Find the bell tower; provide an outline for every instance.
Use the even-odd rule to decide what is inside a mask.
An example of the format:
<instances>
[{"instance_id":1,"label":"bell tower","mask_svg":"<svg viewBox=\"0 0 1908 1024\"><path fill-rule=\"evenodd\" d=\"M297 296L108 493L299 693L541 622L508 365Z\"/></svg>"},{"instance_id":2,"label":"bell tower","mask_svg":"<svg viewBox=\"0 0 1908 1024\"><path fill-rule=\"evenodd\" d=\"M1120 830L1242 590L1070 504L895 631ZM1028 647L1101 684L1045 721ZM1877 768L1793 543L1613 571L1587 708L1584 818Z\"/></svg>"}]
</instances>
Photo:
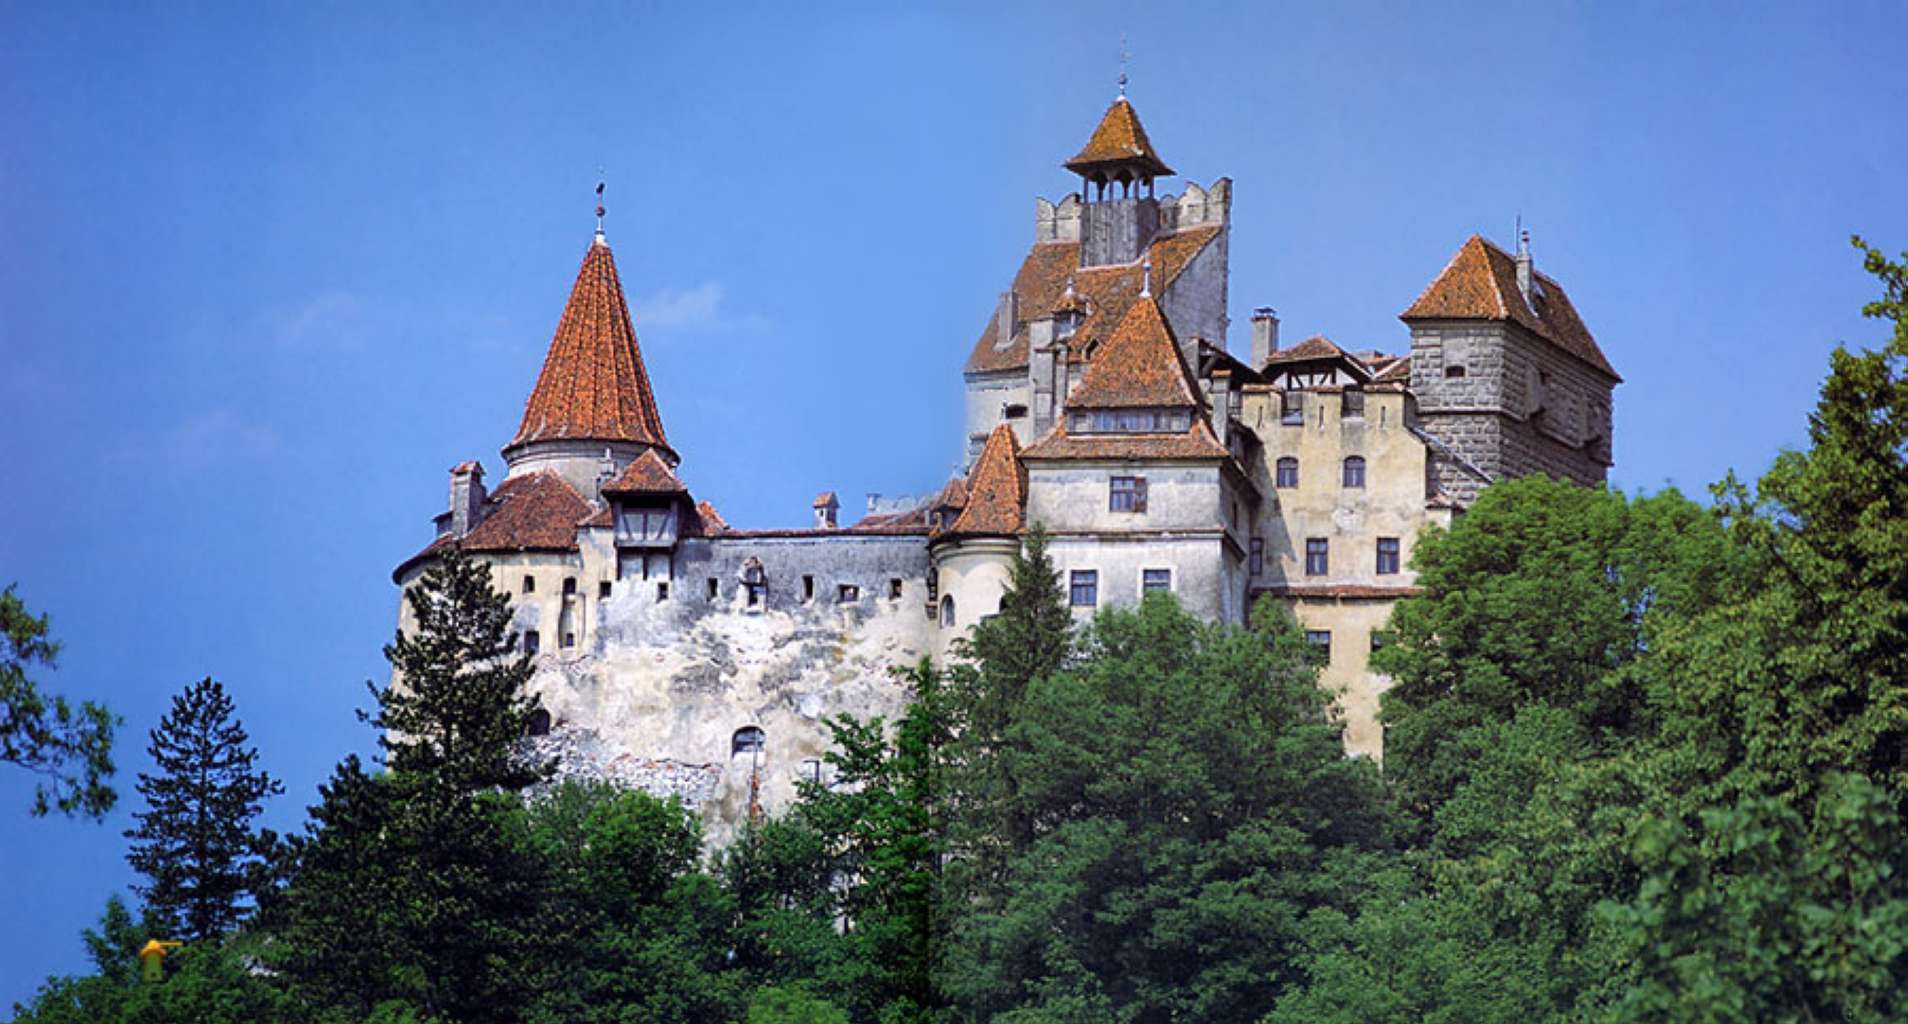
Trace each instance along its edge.
<instances>
[{"instance_id":1,"label":"bell tower","mask_svg":"<svg viewBox=\"0 0 1908 1024\"><path fill-rule=\"evenodd\" d=\"M1108 109L1084 148L1063 165L1082 178L1081 267L1131 264L1138 260L1160 228L1160 209L1154 193L1155 178L1175 173L1159 158L1121 84L1121 94Z\"/></svg>"}]
</instances>

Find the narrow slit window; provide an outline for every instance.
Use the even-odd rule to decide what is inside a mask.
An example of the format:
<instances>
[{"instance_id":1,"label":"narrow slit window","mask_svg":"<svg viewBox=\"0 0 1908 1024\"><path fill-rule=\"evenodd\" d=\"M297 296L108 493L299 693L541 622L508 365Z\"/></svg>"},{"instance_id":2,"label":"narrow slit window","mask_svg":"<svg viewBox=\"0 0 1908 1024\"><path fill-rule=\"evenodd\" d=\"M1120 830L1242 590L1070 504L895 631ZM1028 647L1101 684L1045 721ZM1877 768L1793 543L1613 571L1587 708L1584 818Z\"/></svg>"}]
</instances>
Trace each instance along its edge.
<instances>
[{"instance_id":1,"label":"narrow slit window","mask_svg":"<svg viewBox=\"0 0 1908 1024\"><path fill-rule=\"evenodd\" d=\"M1252 576L1259 576L1263 574L1264 568L1265 542L1263 538L1255 537L1249 540L1248 572Z\"/></svg>"},{"instance_id":2,"label":"narrow slit window","mask_svg":"<svg viewBox=\"0 0 1908 1024\"><path fill-rule=\"evenodd\" d=\"M815 583L813 575L805 575L802 577L803 589L803 600L808 601L813 600L815 593Z\"/></svg>"},{"instance_id":3,"label":"narrow slit window","mask_svg":"<svg viewBox=\"0 0 1908 1024\"><path fill-rule=\"evenodd\" d=\"M530 594L535 592L535 578L530 575L524 575L522 583L522 592L525 594Z\"/></svg>"},{"instance_id":4,"label":"narrow slit window","mask_svg":"<svg viewBox=\"0 0 1908 1024\"><path fill-rule=\"evenodd\" d=\"M707 578L706 590L708 599L713 601L717 599L719 595L719 581L716 577Z\"/></svg>"}]
</instances>

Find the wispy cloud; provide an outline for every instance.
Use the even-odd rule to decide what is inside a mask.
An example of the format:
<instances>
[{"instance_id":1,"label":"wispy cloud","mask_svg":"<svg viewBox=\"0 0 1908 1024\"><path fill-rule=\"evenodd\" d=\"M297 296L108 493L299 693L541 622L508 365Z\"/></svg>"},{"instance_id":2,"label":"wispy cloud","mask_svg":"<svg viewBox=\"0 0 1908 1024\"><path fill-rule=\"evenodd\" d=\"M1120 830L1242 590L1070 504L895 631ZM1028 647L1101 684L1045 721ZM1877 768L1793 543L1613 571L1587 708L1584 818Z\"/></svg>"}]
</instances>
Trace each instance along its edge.
<instances>
[{"instance_id":1,"label":"wispy cloud","mask_svg":"<svg viewBox=\"0 0 1908 1024\"><path fill-rule=\"evenodd\" d=\"M268 312L264 316L264 328L274 345L282 349L300 350L355 347L363 340L367 324L364 305L358 297L342 289L325 289L300 305Z\"/></svg>"},{"instance_id":2,"label":"wispy cloud","mask_svg":"<svg viewBox=\"0 0 1908 1024\"><path fill-rule=\"evenodd\" d=\"M111 461L152 463L167 469L186 472L201 470L224 463L262 459L273 455L282 447L278 433L267 425L247 419L233 409L220 407L196 413L171 427L127 444L110 454Z\"/></svg>"},{"instance_id":3,"label":"wispy cloud","mask_svg":"<svg viewBox=\"0 0 1908 1024\"><path fill-rule=\"evenodd\" d=\"M647 327L668 331L702 331L735 328L758 328L766 324L765 318L752 314L737 314L725 307L725 289L720 282L710 281L689 289L662 289L632 301L632 313L639 331Z\"/></svg>"}]
</instances>

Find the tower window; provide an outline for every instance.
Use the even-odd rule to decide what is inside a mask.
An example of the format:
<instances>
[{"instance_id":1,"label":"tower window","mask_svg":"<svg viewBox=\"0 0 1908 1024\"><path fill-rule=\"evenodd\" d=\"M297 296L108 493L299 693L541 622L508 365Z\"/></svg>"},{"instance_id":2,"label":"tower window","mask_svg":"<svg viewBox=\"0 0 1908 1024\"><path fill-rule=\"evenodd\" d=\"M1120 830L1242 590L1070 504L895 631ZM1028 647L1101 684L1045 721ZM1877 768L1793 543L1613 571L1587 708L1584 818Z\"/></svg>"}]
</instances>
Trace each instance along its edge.
<instances>
[{"instance_id":1,"label":"tower window","mask_svg":"<svg viewBox=\"0 0 1908 1024\"><path fill-rule=\"evenodd\" d=\"M815 583L813 575L802 575L803 601L811 601L815 595Z\"/></svg>"},{"instance_id":2,"label":"tower window","mask_svg":"<svg viewBox=\"0 0 1908 1024\"><path fill-rule=\"evenodd\" d=\"M1072 570L1070 574L1070 604L1074 607L1093 607L1097 605L1097 570Z\"/></svg>"},{"instance_id":3,"label":"tower window","mask_svg":"<svg viewBox=\"0 0 1908 1024\"><path fill-rule=\"evenodd\" d=\"M1349 419L1363 419L1365 412L1365 394L1362 390L1348 389L1341 394L1341 417Z\"/></svg>"},{"instance_id":4,"label":"tower window","mask_svg":"<svg viewBox=\"0 0 1908 1024\"><path fill-rule=\"evenodd\" d=\"M765 733L761 728L754 726L745 726L734 733L732 737L732 756L748 753L759 753L765 751L766 741Z\"/></svg>"},{"instance_id":5,"label":"tower window","mask_svg":"<svg viewBox=\"0 0 1908 1024\"><path fill-rule=\"evenodd\" d=\"M1115 512L1129 512L1142 513L1146 511L1146 481L1144 477L1115 476L1110 478L1109 487L1109 510Z\"/></svg>"},{"instance_id":6,"label":"tower window","mask_svg":"<svg viewBox=\"0 0 1908 1024\"><path fill-rule=\"evenodd\" d=\"M527 574L523 577L522 588L522 592L527 595L535 592L535 578Z\"/></svg>"},{"instance_id":7,"label":"tower window","mask_svg":"<svg viewBox=\"0 0 1908 1024\"><path fill-rule=\"evenodd\" d=\"M1366 464L1361 456L1351 456L1343 459L1342 484L1344 488L1365 488Z\"/></svg>"},{"instance_id":8,"label":"tower window","mask_svg":"<svg viewBox=\"0 0 1908 1024\"><path fill-rule=\"evenodd\" d=\"M1299 481L1299 463L1295 457L1286 456L1278 459L1276 463L1275 476L1275 486L1279 488L1297 488Z\"/></svg>"},{"instance_id":9,"label":"tower window","mask_svg":"<svg viewBox=\"0 0 1908 1024\"><path fill-rule=\"evenodd\" d=\"M1281 423L1285 425L1302 425L1304 416L1304 391L1295 389L1289 389L1282 392L1281 401Z\"/></svg>"},{"instance_id":10,"label":"tower window","mask_svg":"<svg viewBox=\"0 0 1908 1024\"><path fill-rule=\"evenodd\" d=\"M1466 377L1466 368L1462 365L1446 365L1444 368L1444 377L1452 379Z\"/></svg>"},{"instance_id":11,"label":"tower window","mask_svg":"<svg viewBox=\"0 0 1908 1024\"><path fill-rule=\"evenodd\" d=\"M533 655L538 653L540 649L540 633L535 630L527 630L522 635L522 649L524 653Z\"/></svg>"},{"instance_id":12,"label":"tower window","mask_svg":"<svg viewBox=\"0 0 1908 1024\"><path fill-rule=\"evenodd\" d=\"M707 598L712 601L719 597L719 578L711 577L707 579L706 588Z\"/></svg>"},{"instance_id":13,"label":"tower window","mask_svg":"<svg viewBox=\"0 0 1908 1024\"><path fill-rule=\"evenodd\" d=\"M1259 576L1263 574L1264 564L1265 542L1263 538L1256 537L1249 539L1248 571L1251 576Z\"/></svg>"},{"instance_id":14,"label":"tower window","mask_svg":"<svg viewBox=\"0 0 1908 1024\"><path fill-rule=\"evenodd\" d=\"M612 581L599 581L598 593L599 599L607 599L611 596L612 588Z\"/></svg>"},{"instance_id":15,"label":"tower window","mask_svg":"<svg viewBox=\"0 0 1908 1024\"><path fill-rule=\"evenodd\" d=\"M1331 661L1331 645L1332 635L1330 631L1324 630L1305 630L1305 637L1306 641L1316 647L1321 651L1325 664L1329 665Z\"/></svg>"},{"instance_id":16,"label":"tower window","mask_svg":"<svg viewBox=\"0 0 1908 1024\"><path fill-rule=\"evenodd\" d=\"M567 596L576 594L578 589L576 577L566 577L563 582L563 594Z\"/></svg>"},{"instance_id":17,"label":"tower window","mask_svg":"<svg viewBox=\"0 0 1908 1024\"><path fill-rule=\"evenodd\" d=\"M1329 543L1327 538L1307 538L1306 545L1305 574L1309 576L1320 576L1327 575L1329 571Z\"/></svg>"},{"instance_id":18,"label":"tower window","mask_svg":"<svg viewBox=\"0 0 1908 1024\"><path fill-rule=\"evenodd\" d=\"M1172 591L1172 570L1161 568L1159 569L1142 569L1142 592L1161 591Z\"/></svg>"},{"instance_id":19,"label":"tower window","mask_svg":"<svg viewBox=\"0 0 1908 1024\"><path fill-rule=\"evenodd\" d=\"M944 595L940 602L940 622L943 627L953 627L956 619L956 605L952 595Z\"/></svg>"},{"instance_id":20,"label":"tower window","mask_svg":"<svg viewBox=\"0 0 1908 1024\"><path fill-rule=\"evenodd\" d=\"M900 600L903 596L903 580L899 578L890 578L889 582L888 595L889 599L894 600Z\"/></svg>"},{"instance_id":21,"label":"tower window","mask_svg":"<svg viewBox=\"0 0 1908 1024\"><path fill-rule=\"evenodd\" d=\"M1400 572L1400 542L1398 538L1381 537L1376 540L1376 573L1381 574L1394 574Z\"/></svg>"}]
</instances>

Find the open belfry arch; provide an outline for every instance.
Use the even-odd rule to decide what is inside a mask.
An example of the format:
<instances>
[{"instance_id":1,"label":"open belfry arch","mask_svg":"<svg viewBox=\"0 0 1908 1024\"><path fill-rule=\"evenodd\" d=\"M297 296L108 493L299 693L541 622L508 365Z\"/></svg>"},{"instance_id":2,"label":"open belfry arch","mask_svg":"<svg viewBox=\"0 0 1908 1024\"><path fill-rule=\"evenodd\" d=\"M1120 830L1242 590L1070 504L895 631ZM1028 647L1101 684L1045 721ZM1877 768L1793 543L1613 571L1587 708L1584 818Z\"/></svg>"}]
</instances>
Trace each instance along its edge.
<instances>
[{"instance_id":1,"label":"open belfry arch","mask_svg":"<svg viewBox=\"0 0 1908 1024\"><path fill-rule=\"evenodd\" d=\"M922 656L940 658L977 621L996 612L1020 538L1036 522L1048 531L1062 586L1079 617L1165 590L1203 618L1243 623L1257 600L1284 601L1322 648L1352 754L1382 754L1375 706L1386 682L1367 669L1393 602L1413 592L1409 549L1423 526L1450 521L1492 480L1536 471L1597 485L1611 464L1612 390L1620 380L1556 280L1536 270L1526 237L1510 253L1473 235L1401 314L1406 330L1389 352L1316 335L1284 347L1274 309L1256 307L1243 355L1228 346L1232 180L1179 184L1123 89L1064 167L1078 190L1036 202L1032 241L966 355L963 471L929 496L870 496L858 515L823 485L792 528L738 528L693 491L693 463L671 445L607 235L599 186L596 224L516 429L501 450L506 473L492 490L478 460L456 465L432 541L394 571L406 587L451 544L486 559L538 669L532 683L548 713L530 739L556 757L560 771L680 796L703 813L710 844L721 845L752 815L779 811L821 767L831 714L896 717L908 698L887 670Z\"/></svg>"}]
</instances>

